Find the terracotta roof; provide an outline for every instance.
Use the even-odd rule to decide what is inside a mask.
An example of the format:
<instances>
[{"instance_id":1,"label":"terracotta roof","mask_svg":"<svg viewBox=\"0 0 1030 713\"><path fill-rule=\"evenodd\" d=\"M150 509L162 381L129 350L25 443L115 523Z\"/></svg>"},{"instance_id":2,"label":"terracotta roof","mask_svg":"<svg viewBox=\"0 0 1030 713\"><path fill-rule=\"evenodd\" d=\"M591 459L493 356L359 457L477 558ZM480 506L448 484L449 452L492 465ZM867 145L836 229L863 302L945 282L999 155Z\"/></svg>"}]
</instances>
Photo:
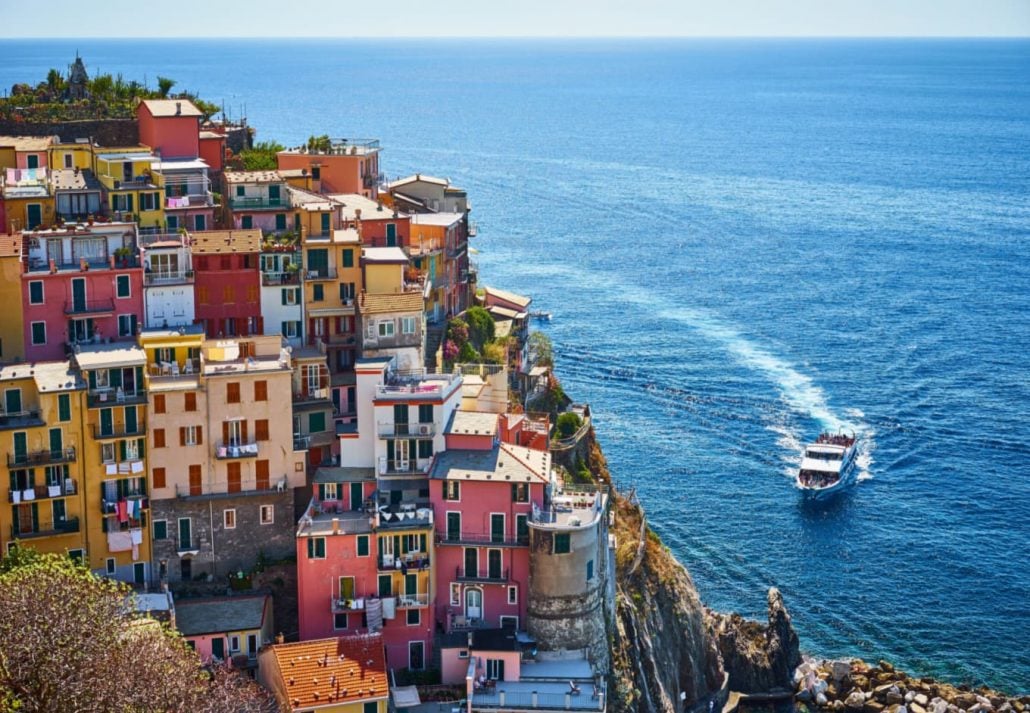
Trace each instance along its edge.
<instances>
[{"instance_id":1,"label":"terracotta roof","mask_svg":"<svg viewBox=\"0 0 1030 713\"><path fill-rule=\"evenodd\" d=\"M359 304L361 314L402 313L421 312L424 308L424 300L421 292L409 292L407 293L381 294L362 294Z\"/></svg>"},{"instance_id":2,"label":"terracotta roof","mask_svg":"<svg viewBox=\"0 0 1030 713\"><path fill-rule=\"evenodd\" d=\"M0 146L11 146L17 151L43 151L48 149L54 141L52 136L43 137L23 136L0 136Z\"/></svg>"},{"instance_id":3,"label":"terracotta roof","mask_svg":"<svg viewBox=\"0 0 1030 713\"><path fill-rule=\"evenodd\" d=\"M177 116L198 117L203 116L201 112L192 102L187 99L164 99L162 100L145 100L141 103L146 106L150 113L155 117L172 117Z\"/></svg>"},{"instance_id":4,"label":"terracotta roof","mask_svg":"<svg viewBox=\"0 0 1030 713\"><path fill-rule=\"evenodd\" d=\"M245 229L239 230L204 231L191 232L193 254L208 254L255 253L260 251L262 233L260 229Z\"/></svg>"},{"instance_id":5,"label":"terracotta roof","mask_svg":"<svg viewBox=\"0 0 1030 713\"><path fill-rule=\"evenodd\" d=\"M243 183L281 183L283 179L279 172L275 170L262 170L258 171L228 171L224 173L225 180L228 184Z\"/></svg>"},{"instance_id":6,"label":"terracotta roof","mask_svg":"<svg viewBox=\"0 0 1030 713\"><path fill-rule=\"evenodd\" d=\"M23 239L21 235L12 235L0 234L0 257L20 257L23 252Z\"/></svg>"},{"instance_id":7,"label":"terracotta roof","mask_svg":"<svg viewBox=\"0 0 1030 713\"><path fill-rule=\"evenodd\" d=\"M299 709L387 698L388 684L384 648L381 635L374 635L345 637L276 645L269 647L278 665L278 672L282 680L281 688L291 709Z\"/></svg>"}]
</instances>

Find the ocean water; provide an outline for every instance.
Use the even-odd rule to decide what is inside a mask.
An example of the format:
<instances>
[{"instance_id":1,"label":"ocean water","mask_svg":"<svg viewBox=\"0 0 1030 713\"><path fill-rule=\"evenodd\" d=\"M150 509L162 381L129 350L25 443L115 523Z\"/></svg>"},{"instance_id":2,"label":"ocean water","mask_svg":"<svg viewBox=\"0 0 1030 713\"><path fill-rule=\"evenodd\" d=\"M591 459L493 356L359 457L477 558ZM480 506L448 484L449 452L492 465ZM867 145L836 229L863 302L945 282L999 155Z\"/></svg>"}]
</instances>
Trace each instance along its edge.
<instances>
[{"instance_id":1,"label":"ocean water","mask_svg":"<svg viewBox=\"0 0 1030 713\"><path fill-rule=\"evenodd\" d=\"M382 139L384 168L391 177L417 171L446 176L469 190L481 234L474 242L482 281L532 295L535 307L553 312L554 321L540 325L555 342L559 374L575 399L592 403L597 431L619 486L636 489L657 532L690 570L707 604L762 617L766 586L782 589L806 650L826 655L883 656L911 671L1030 692L1030 100L1030 41L278 41L0 41L0 89L64 66L80 51L90 70L121 72L128 78L167 76L249 120L261 138L296 144L313 134ZM831 504L802 504L790 480L803 443L826 427L857 431L862 442L861 482Z\"/></svg>"}]
</instances>

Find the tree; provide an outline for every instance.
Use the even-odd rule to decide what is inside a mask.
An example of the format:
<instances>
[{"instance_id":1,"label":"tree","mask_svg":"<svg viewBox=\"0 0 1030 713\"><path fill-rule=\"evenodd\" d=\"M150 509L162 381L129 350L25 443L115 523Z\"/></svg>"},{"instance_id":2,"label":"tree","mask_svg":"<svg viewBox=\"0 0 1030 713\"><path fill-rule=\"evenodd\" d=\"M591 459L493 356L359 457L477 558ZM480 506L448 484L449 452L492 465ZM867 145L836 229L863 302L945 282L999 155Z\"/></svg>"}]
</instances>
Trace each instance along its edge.
<instances>
[{"instance_id":1,"label":"tree","mask_svg":"<svg viewBox=\"0 0 1030 713\"><path fill-rule=\"evenodd\" d=\"M556 422L556 428L561 438L568 438L575 434L582 425L582 421L578 414L570 411L559 415Z\"/></svg>"},{"instance_id":2,"label":"tree","mask_svg":"<svg viewBox=\"0 0 1030 713\"><path fill-rule=\"evenodd\" d=\"M176 83L175 79L159 76L157 77L158 87L158 91L160 98L167 98L171 90Z\"/></svg>"},{"instance_id":3,"label":"tree","mask_svg":"<svg viewBox=\"0 0 1030 713\"><path fill-rule=\"evenodd\" d=\"M243 169L248 171L261 170L275 170L277 167L277 161L276 154L285 149L282 145L273 141L256 143L252 148L243 150L240 154L242 162Z\"/></svg>"},{"instance_id":4,"label":"tree","mask_svg":"<svg viewBox=\"0 0 1030 713\"><path fill-rule=\"evenodd\" d=\"M60 72L56 69L51 68L47 75L46 81L50 94L52 98L58 98L64 86L64 80Z\"/></svg>"},{"instance_id":5,"label":"tree","mask_svg":"<svg viewBox=\"0 0 1030 713\"><path fill-rule=\"evenodd\" d=\"M530 358L533 364L553 367L553 349L551 341L547 335L539 331L535 331L529 335L528 342L528 347Z\"/></svg>"},{"instance_id":6,"label":"tree","mask_svg":"<svg viewBox=\"0 0 1030 713\"><path fill-rule=\"evenodd\" d=\"M495 335L495 326L493 318L487 310L482 307L474 306L468 309L465 314L465 319L468 324L469 334L469 339L477 350L482 350L485 344L493 340Z\"/></svg>"},{"instance_id":7,"label":"tree","mask_svg":"<svg viewBox=\"0 0 1030 713\"><path fill-rule=\"evenodd\" d=\"M451 341L459 348L467 342L469 338L469 328L467 323L463 320L459 318L453 318L448 321L446 333L446 338Z\"/></svg>"},{"instance_id":8,"label":"tree","mask_svg":"<svg viewBox=\"0 0 1030 713\"><path fill-rule=\"evenodd\" d=\"M267 694L257 694L233 679L216 672L214 678L202 668L196 654L177 633L158 622L135 612L126 585L94 576L88 569L60 555L19 552L17 546L0 574L0 691L7 692L7 708L28 713L59 713L63 711L225 711L251 712L276 710ZM227 701L226 689L240 692L230 695L231 705L211 705L209 701Z\"/></svg>"},{"instance_id":9,"label":"tree","mask_svg":"<svg viewBox=\"0 0 1030 713\"><path fill-rule=\"evenodd\" d=\"M325 134L318 136L310 136L307 142L307 147L309 151L320 151L327 152L331 147L332 143L330 137Z\"/></svg>"},{"instance_id":10,"label":"tree","mask_svg":"<svg viewBox=\"0 0 1030 713\"><path fill-rule=\"evenodd\" d=\"M507 360L507 350L505 344L497 341L493 341L483 346L482 352L483 362L490 364L505 364Z\"/></svg>"},{"instance_id":11,"label":"tree","mask_svg":"<svg viewBox=\"0 0 1030 713\"><path fill-rule=\"evenodd\" d=\"M460 363L479 363L481 359L480 355L476 349L472 346L471 342L465 342L460 348L458 356L456 361Z\"/></svg>"}]
</instances>

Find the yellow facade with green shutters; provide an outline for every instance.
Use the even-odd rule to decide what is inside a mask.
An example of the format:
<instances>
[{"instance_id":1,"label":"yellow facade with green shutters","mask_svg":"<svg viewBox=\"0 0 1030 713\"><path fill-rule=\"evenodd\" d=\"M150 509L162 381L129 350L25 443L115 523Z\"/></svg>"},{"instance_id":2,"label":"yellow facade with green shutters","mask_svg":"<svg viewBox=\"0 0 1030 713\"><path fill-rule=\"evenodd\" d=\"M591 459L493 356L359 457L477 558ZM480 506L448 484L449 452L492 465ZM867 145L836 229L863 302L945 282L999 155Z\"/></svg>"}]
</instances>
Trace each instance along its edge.
<instances>
[{"instance_id":1,"label":"yellow facade with green shutters","mask_svg":"<svg viewBox=\"0 0 1030 713\"><path fill-rule=\"evenodd\" d=\"M135 220L141 228L165 229L165 211L164 178L157 172L152 170L152 164L158 160L146 147L127 147L129 148L97 150L94 155L93 172L104 188L109 216L119 220Z\"/></svg>"}]
</instances>

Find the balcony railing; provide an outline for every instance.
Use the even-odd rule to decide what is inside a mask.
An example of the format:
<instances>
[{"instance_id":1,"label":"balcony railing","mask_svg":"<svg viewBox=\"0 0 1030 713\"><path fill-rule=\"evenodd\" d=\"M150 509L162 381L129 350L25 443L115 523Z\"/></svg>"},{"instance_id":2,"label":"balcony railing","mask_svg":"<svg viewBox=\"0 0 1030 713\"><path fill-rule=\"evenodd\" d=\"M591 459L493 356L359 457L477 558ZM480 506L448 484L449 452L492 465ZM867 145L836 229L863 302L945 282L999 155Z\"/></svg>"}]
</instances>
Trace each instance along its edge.
<instances>
[{"instance_id":1,"label":"balcony railing","mask_svg":"<svg viewBox=\"0 0 1030 713\"><path fill-rule=\"evenodd\" d=\"M407 461L394 460L390 460L385 457L379 457L378 469L379 475L425 475L430 459L423 459L423 465L419 465L418 461L413 458Z\"/></svg>"},{"instance_id":2,"label":"balcony railing","mask_svg":"<svg viewBox=\"0 0 1030 713\"><path fill-rule=\"evenodd\" d=\"M40 416L39 410L35 409L10 412L0 412L0 430L4 429L19 428L46 425Z\"/></svg>"},{"instance_id":3,"label":"balcony railing","mask_svg":"<svg viewBox=\"0 0 1030 713\"><path fill-rule=\"evenodd\" d=\"M118 503L132 500L136 500L140 501L140 506L143 511L149 509L149 499L146 494L144 489L128 492L114 500L102 499L100 505L102 514L107 515L113 515L118 513Z\"/></svg>"},{"instance_id":4,"label":"balcony railing","mask_svg":"<svg viewBox=\"0 0 1030 713\"><path fill-rule=\"evenodd\" d=\"M261 480L253 478L246 478L234 483L226 481L215 483L175 484L175 493L177 498L186 499L192 498L211 499L227 497L267 495L273 493L286 493L288 489L288 479L283 476L275 479Z\"/></svg>"},{"instance_id":5,"label":"balcony railing","mask_svg":"<svg viewBox=\"0 0 1030 713\"><path fill-rule=\"evenodd\" d=\"M146 422L141 419L130 429L127 424L122 423L112 424L109 428L105 428L101 425L95 423L92 428L94 439L99 440L130 437L145 435L147 433Z\"/></svg>"},{"instance_id":6,"label":"balcony railing","mask_svg":"<svg viewBox=\"0 0 1030 713\"><path fill-rule=\"evenodd\" d=\"M300 276L299 272L268 272L262 274L262 282L263 286L296 285L300 285Z\"/></svg>"},{"instance_id":7,"label":"balcony railing","mask_svg":"<svg viewBox=\"0 0 1030 713\"><path fill-rule=\"evenodd\" d=\"M142 404L147 402L147 396L145 391L141 388L131 392L126 392L120 387L116 388L107 388L95 389L89 392L87 399L88 407L92 408L113 406Z\"/></svg>"},{"instance_id":8,"label":"balcony railing","mask_svg":"<svg viewBox=\"0 0 1030 713\"><path fill-rule=\"evenodd\" d=\"M378 435L382 438L414 438L421 437L425 438L435 436L435 424L431 423L388 423L380 422L378 425Z\"/></svg>"},{"instance_id":9,"label":"balcony railing","mask_svg":"<svg viewBox=\"0 0 1030 713\"><path fill-rule=\"evenodd\" d=\"M310 446L310 436L295 435L293 437L293 447L294 451L299 451L308 450Z\"/></svg>"},{"instance_id":10,"label":"balcony railing","mask_svg":"<svg viewBox=\"0 0 1030 713\"><path fill-rule=\"evenodd\" d=\"M321 387L301 390L293 392L293 402L295 404L312 401L328 401L331 397L329 387Z\"/></svg>"},{"instance_id":11,"label":"balcony railing","mask_svg":"<svg viewBox=\"0 0 1030 713\"><path fill-rule=\"evenodd\" d=\"M214 206L213 194L210 191L202 194L190 194L182 196L172 196L166 197L165 204L165 209L170 210L191 208L198 207L209 207Z\"/></svg>"},{"instance_id":12,"label":"balcony railing","mask_svg":"<svg viewBox=\"0 0 1030 713\"><path fill-rule=\"evenodd\" d=\"M451 532L439 534L437 540L438 545L488 546L499 547L510 547L529 546L529 532L513 537L508 532L499 537L491 533L471 533L463 531L459 533Z\"/></svg>"},{"instance_id":13,"label":"balcony railing","mask_svg":"<svg viewBox=\"0 0 1030 713\"><path fill-rule=\"evenodd\" d=\"M470 572L466 572L465 568L460 566L456 568L455 580L463 582L486 583L500 583L509 581L510 569L504 569L499 572L482 571Z\"/></svg>"},{"instance_id":14,"label":"balcony railing","mask_svg":"<svg viewBox=\"0 0 1030 713\"><path fill-rule=\"evenodd\" d=\"M145 285L150 286L179 284L190 283L194 282L194 271L190 270L184 270L182 271L173 271L145 272L144 277Z\"/></svg>"},{"instance_id":15,"label":"balcony railing","mask_svg":"<svg viewBox=\"0 0 1030 713\"><path fill-rule=\"evenodd\" d=\"M430 566L430 558L428 553L419 553L415 554L408 554L397 557L387 554L380 554L377 560L377 567L380 572L404 572L404 573L426 569Z\"/></svg>"},{"instance_id":16,"label":"balcony railing","mask_svg":"<svg viewBox=\"0 0 1030 713\"><path fill-rule=\"evenodd\" d=\"M66 315L87 314L97 314L114 312L114 304L113 300L75 300L66 302L64 311Z\"/></svg>"},{"instance_id":17,"label":"balcony railing","mask_svg":"<svg viewBox=\"0 0 1030 713\"><path fill-rule=\"evenodd\" d=\"M337 271L335 267L329 267L331 268L309 269L305 271L305 280L311 282L311 281L336 280L338 275Z\"/></svg>"},{"instance_id":18,"label":"balcony railing","mask_svg":"<svg viewBox=\"0 0 1030 713\"><path fill-rule=\"evenodd\" d=\"M376 528L381 529L410 529L431 527L434 521L432 504L428 503L412 505L405 505L385 507L381 506L376 513Z\"/></svg>"},{"instance_id":19,"label":"balcony railing","mask_svg":"<svg viewBox=\"0 0 1030 713\"><path fill-rule=\"evenodd\" d=\"M23 453L8 453L7 458L8 468L52 465L75 462L77 454L74 447L50 450L49 449Z\"/></svg>"},{"instance_id":20,"label":"balcony railing","mask_svg":"<svg viewBox=\"0 0 1030 713\"><path fill-rule=\"evenodd\" d=\"M259 209L282 208L288 207L288 201L283 198L271 198L264 196L234 196L230 198L230 206L232 210L254 210Z\"/></svg>"},{"instance_id":21,"label":"balcony railing","mask_svg":"<svg viewBox=\"0 0 1030 713\"><path fill-rule=\"evenodd\" d=\"M61 485L36 485L32 488L22 489L13 489L8 491L8 503L16 503L30 502L37 500L54 498L78 494L77 481L68 477Z\"/></svg>"},{"instance_id":22,"label":"balcony railing","mask_svg":"<svg viewBox=\"0 0 1030 713\"><path fill-rule=\"evenodd\" d=\"M365 610L365 601L370 597L350 599L331 597L330 602L330 608L333 613L362 612Z\"/></svg>"},{"instance_id":23,"label":"balcony railing","mask_svg":"<svg viewBox=\"0 0 1030 713\"><path fill-rule=\"evenodd\" d=\"M413 594L397 594L397 608L401 609L414 608L420 608L428 606L429 602L429 593L415 593Z\"/></svg>"},{"instance_id":24,"label":"balcony railing","mask_svg":"<svg viewBox=\"0 0 1030 713\"><path fill-rule=\"evenodd\" d=\"M75 533L80 531L80 524L78 516L56 521L45 519L32 523L32 528L24 531L21 527L11 526L11 539L26 539Z\"/></svg>"},{"instance_id":25,"label":"balcony railing","mask_svg":"<svg viewBox=\"0 0 1030 713\"><path fill-rule=\"evenodd\" d=\"M256 458L259 453L259 446L257 442L247 444L230 441L229 443L219 443L216 448L216 458L222 459Z\"/></svg>"}]
</instances>

